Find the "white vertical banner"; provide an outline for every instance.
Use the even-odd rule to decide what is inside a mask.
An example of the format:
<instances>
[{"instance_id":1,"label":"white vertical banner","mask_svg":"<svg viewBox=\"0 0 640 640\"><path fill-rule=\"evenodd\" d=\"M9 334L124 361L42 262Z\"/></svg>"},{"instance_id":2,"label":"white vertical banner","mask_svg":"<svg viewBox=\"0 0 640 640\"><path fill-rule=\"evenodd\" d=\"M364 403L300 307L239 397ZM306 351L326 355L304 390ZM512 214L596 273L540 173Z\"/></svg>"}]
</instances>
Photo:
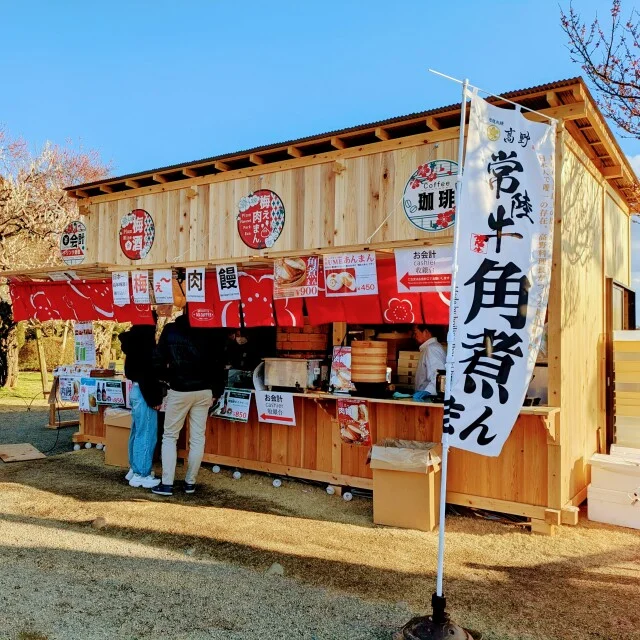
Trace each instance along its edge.
<instances>
[{"instance_id":1,"label":"white vertical banner","mask_svg":"<svg viewBox=\"0 0 640 640\"><path fill-rule=\"evenodd\" d=\"M205 267L186 268L186 282L187 286L186 293L186 298L187 302L205 302Z\"/></svg>"},{"instance_id":2,"label":"white vertical banner","mask_svg":"<svg viewBox=\"0 0 640 640\"><path fill-rule=\"evenodd\" d=\"M155 269L153 272L153 286L155 301L158 304L173 304L174 300L173 296L172 281L172 269Z\"/></svg>"},{"instance_id":3,"label":"white vertical banner","mask_svg":"<svg viewBox=\"0 0 640 640\"><path fill-rule=\"evenodd\" d=\"M121 271L119 272L112 272L112 283L113 301L116 306L123 306L130 303L129 272L127 271Z\"/></svg>"},{"instance_id":4,"label":"white vertical banner","mask_svg":"<svg viewBox=\"0 0 640 640\"><path fill-rule=\"evenodd\" d=\"M455 257L448 360L450 375L443 430L451 446L490 456L499 455L523 405L543 333L550 281L553 239L556 122L536 123L524 118L519 111L492 106L474 93L472 97L462 188L456 221L458 238Z\"/></svg>"}]
</instances>

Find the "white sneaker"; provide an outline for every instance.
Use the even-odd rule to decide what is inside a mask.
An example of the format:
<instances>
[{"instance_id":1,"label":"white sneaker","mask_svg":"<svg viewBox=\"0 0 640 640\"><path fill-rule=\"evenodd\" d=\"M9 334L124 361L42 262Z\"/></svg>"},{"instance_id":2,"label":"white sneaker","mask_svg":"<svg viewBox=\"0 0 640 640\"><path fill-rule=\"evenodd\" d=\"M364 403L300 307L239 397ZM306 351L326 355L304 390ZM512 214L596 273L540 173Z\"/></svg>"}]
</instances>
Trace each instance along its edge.
<instances>
[{"instance_id":1,"label":"white sneaker","mask_svg":"<svg viewBox=\"0 0 640 640\"><path fill-rule=\"evenodd\" d=\"M130 468L128 472L125 476L125 480L128 482L131 480L134 475L134 472L132 468Z\"/></svg>"},{"instance_id":2,"label":"white sneaker","mask_svg":"<svg viewBox=\"0 0 640 640\"><path fill-rule=\"evenodd\" d=\"M157 486L161 483L161 479L156 478L150 475L145 477L138 474L134 474L129 482L130 486L134 487L153 488Z\"/></svg>"}]
</instances>

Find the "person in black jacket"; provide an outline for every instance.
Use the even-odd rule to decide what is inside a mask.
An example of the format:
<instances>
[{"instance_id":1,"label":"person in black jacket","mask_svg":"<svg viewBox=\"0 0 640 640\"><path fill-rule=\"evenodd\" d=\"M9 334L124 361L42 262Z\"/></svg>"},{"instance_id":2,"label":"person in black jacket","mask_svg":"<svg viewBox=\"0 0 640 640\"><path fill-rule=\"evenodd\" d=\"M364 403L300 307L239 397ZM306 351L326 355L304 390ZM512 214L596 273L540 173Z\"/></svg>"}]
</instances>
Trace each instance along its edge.
<instances>
[{"instance_id":1,"label":"person in black jacket","mask_svg":"<svg viewBox=\"0 0 640 640\"><path fill-rule=\"evenodd\" d=\"M155 325L135 325L119 336L125 358L125 377L133 382L130 397L132 420L129 442L129 457L130 469L125 477L133 487L151 488L160 484L160 480L155 478L152 473L153 455L157 440L157 411L163 400L163 387L157 375L155 355L156 344L155 337L156 326Z\"/></svg>"},{"instance_id":2,"label":"person in black jacket","mask_svg":"<svg viewBox=\"0 0 640 640\"><path fill-rule=\"evenodd\" d=\"M206 424L209 409L221 394L224 388L223 343L214 329L190 328L186 312L164 328L159 343L159 355L169 383L165 415L164 431L162 441L162 483L152 489L154 494L166 496L172 495L177 455L177 440L188 414L189 418L189 450L187 470L184 482L184 491L189 494L194 493L197 476L204 452Z\"/></svg>"}]
</instances>

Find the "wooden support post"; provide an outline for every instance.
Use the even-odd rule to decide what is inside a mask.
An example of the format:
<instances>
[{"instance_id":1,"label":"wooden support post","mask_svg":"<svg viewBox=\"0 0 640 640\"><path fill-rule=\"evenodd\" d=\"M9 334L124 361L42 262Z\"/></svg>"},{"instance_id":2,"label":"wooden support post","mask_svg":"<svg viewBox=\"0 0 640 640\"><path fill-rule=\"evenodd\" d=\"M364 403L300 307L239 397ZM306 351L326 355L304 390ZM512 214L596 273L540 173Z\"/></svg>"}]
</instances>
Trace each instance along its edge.
<instances>
[{"instance_id":1,"label":"wooden support post","mask_svg":"<svg viewBox=\"0 0 640 640\"><path fill-rule=\"evenodd\" d=\"M332 346L340 346L342 343L346 334L347 328L347 324L344 322L333 322L333 331Z\"/></svg>"},{"instance_id":2,"label":"wooden support post","mask_svg":"<svg viewBox=\"0 0 640 640\"><path fill-rule=\"evenodd\" d=\"M41 327L35 327L37 348L41 377L43 396L46 398L49 393L49 388L47 367L46 362L44 349L42 341L42 332Z\"/></svg>"},{"instance_id":3,"label":"wooden support post","mask_svg":"<svg viewBox=\"0 0 640 640\"><path fill-rule=\"evenodd\" d=\"M63 363L65 353L69 330L69 325L71 321L65 321L61 346L59 362Z\"/></svg>"}]
</instances>

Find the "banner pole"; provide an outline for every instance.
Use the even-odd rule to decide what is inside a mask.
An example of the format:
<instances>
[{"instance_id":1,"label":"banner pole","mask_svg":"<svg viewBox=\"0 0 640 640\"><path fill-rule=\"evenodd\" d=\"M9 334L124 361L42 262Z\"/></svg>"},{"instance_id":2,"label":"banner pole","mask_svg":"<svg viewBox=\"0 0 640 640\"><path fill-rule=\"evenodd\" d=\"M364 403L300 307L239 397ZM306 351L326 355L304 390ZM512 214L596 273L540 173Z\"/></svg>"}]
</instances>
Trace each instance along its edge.
<instances>
[{"instance_id":1,"label":"banner pole","mask_svg":"<svg viewBox=\"0 0 640 640\"><path fill-rule=\"evenodd\" d=\"M467 90L469 83L468 79L464 79L462 86L462 92L460 122L460 131L458 151L458 172L456 180L456 221L454 237L454 252L450 314L453 310L455 305L457 265L457 254L459 239L459 233L460 199L462 190L464 143L466 116ZM445 538L445 520L449 446L449 435L443 431L442 442L442 457L439 530L437 572L436 593L437 598L443 598L444 556ZM445 400L449 398L450 393L452 373L451 348L453 341L453 317L450 317L449 326L446 381Z\"/></svg>"}]
</instances>

